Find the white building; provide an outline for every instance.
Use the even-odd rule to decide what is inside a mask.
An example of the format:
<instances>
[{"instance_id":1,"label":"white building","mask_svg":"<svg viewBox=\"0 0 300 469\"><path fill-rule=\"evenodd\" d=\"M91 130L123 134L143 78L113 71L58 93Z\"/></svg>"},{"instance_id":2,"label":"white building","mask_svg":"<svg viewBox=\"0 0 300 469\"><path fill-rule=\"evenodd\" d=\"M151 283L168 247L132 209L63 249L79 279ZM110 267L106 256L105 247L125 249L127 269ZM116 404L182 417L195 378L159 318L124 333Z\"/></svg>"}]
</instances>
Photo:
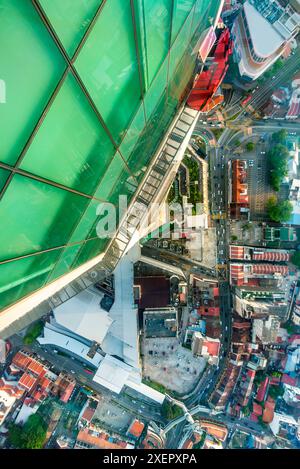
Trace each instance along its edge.
<instances>
[{"instance_id":1,"label":"white building","mask_svg":"<svg viewBox=\"0 0 300 469\"><path fill-rule=\"evenodd\" d=\"M54 319L45 325L43 337L38 338L39 344L50 344L77 356L95 368L95 374L93 380L97 383L115 393L119 394L125 386L129 387L149 398L157 402L162 403L164 399L164 395L143 384L139 356L138 317L138 310L134 302L134 264L140 257L140 249L137 243L122 259L114 272L115 300L109 311L105 311L100 304L104 294L92 287L80 293L54 310ZM92 347L96 343L100 346L91 353Z\"/></svg>"},{"instance_id":2,"label":"white building","mask_svg":"<svg viewBox=\"0 0 300 469\"><path fill-rule=\"evenodd\" d=\"M292 427L298 428L298 424L294 417L290 415L278 413L279 412L274 412L274 417L272 421L269 425L272 432L276 437L279 434L281 427L294 426Z\"/></svg>"},{"instance_id":3,"label":"white building","mask_svg":"<svg viewBox=\"0 0 300 469\"><path fill-rule=\"evenodd\" d=\"M290 1L290 5L284 8L275 0L247 0L244 4L239 15L235 21L232 32L235 45L235 59L238 65L240 75L249 80L255 80L267 70L283 53L289 42L291 42L299 30L300 20L300 4L298 0Z\"/></svg>"},{"instance_id":4,"label":"white building","mask_svg":"<svg viewBox=\"0 0 300 469\"><path fill-rule=\"evenodd\" d=\"M254 343L258 340L263 344L273 343L276 342L280 327L280 322L276 316L271 315L265 319L254 319L252 329L252 340Z\"/></svg>"}]
</instances>

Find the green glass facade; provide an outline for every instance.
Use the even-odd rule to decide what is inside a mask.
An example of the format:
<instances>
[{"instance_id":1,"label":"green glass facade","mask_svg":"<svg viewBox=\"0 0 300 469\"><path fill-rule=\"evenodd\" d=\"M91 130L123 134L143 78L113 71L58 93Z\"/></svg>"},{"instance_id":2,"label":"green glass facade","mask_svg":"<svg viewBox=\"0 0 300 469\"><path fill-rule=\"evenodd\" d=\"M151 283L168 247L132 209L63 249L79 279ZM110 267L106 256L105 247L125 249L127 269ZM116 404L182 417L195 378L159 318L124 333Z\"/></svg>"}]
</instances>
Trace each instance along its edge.
<instances>
[{"instance_id":1,"label":"green glass facade","mask_svg":"<svg viewBox=\"0 0 300 469\"><path fill-rule=\"evenodd\" d=\"M109 201L118 206L118 194L126 194L131 199L168 127L185 97L193 75L196 57L192 51L203 31L211 25L219 9L219 0L0 0L0 79L6 83L6 102L0 106L0 310L74 269L104 251L109 241L97 239L95 228L97 223L96 206L102 201Z\"/></svg>"}]
</instances>

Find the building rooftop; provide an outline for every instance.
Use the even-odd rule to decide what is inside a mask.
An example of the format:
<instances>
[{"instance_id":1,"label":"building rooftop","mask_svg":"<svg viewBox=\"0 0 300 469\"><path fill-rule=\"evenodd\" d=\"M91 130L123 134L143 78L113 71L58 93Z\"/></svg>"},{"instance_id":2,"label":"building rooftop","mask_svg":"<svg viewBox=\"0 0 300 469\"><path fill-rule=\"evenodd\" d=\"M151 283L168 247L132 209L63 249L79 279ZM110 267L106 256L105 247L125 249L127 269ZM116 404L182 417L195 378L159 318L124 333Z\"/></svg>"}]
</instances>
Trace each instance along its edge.
<instances>
[{"instance_id":1,"label":"building rooftop","mask_svg":"<svg viewBox=\"0 0 300 469\"><path fill-rule=\"evenodd\" d=\"M84 337L92 341L95 341L101 344L109 329L112 323L112 320L107 312L101 308L100 303L103 294L97 294L90 290L85 290L61 305L54 309L54 315L57 322L66 328L71 330L80 336Z\"/></svg>"},{"instance_id":2,"label":"building rooftop","mask_svg":"<svg viewBox=\"0 0 300 469\"><path fill-rule=\"evenodd\" d=\"M135 419L130 426L127 432L127 434L128 434L136 438L139 438L141 435L143 431L145 426L144 423L136 419Z\"/></svg>"},{"instance_id":3,"label":"building rooftop","mask_svg":"<svg viewBox=\"0 0 300 469\"><path fill-rule=\"evenodd\" d=\"M244 9L245 15L247 20L252 41L254 49L257 55L261 57L268 57L272 55L281 46L284 41L284 39L274 28L270 22L266 19L247 1L244 4Z\"/></svg>"},{"instance_id":4,"label":"building rooftop","mask_svg":"<svg viewBox=\"0 0 300 469\"><path fill-rule=\"evenodd\" d=\"M143 309L146 308L156 308L165 307L170 304L170 284L169 280L165 277L161 276L157 277L152 276L150 277L136 277L134 281L135 285L140 285L140 294L139 307Z\"/></svg>"}]
</instances>

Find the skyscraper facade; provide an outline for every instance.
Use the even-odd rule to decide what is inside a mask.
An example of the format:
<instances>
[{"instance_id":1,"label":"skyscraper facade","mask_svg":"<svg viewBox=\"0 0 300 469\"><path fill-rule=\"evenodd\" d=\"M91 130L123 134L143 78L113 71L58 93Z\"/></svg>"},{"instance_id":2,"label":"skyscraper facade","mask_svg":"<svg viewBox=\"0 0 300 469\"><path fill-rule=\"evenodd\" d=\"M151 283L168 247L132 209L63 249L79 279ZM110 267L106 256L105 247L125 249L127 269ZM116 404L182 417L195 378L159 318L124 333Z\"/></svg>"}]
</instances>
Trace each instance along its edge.
<instances>
[{"instance_id":1,"label":"skyscraper facade","mask_svg":"<svg viewBox=\"0 0 300 469\"><path fill-rule=\"evenodd\" d=\"M107 201L118 206L119 194L127 195L129 202L133 198L157 149L178 109L186 98L192 84L197 56L195 49L204 32L216 21L223 0L0 0L0 75L2 95L0 102L0 312L83 265L106 250L109 240L97 238L96 227L99 218L96 209L100 202Z\"/></svg>"}]
</instances>

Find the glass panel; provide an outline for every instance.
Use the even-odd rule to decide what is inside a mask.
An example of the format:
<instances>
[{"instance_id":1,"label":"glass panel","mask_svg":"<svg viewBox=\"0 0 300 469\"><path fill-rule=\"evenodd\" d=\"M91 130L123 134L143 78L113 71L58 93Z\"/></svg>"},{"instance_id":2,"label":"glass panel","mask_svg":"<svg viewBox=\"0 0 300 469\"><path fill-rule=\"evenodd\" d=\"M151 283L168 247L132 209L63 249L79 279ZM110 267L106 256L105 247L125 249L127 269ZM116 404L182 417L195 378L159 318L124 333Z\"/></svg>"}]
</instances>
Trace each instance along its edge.
<instances>
[{"instance_id":1,"label":"glass panel","mask_svg":"<svg viewBox=\"0 0 300 469\"><path fill-rule=\"evenodd\" d=\"M128 164L131 170L138 181L140 181L144 175L149 163L153 157L164 135L174 116L177 102L167 102L166 93L164 93L161 98L151 116L133 152L128 161Z\"/></svg>"},{"instance_id":2,"label":"glass panel","mask_svg":"<svg viewBox=\"0 0 300 469\"><path fill-rule=\"evenodd\" d=\"M176 68L188 46L191 34L191 27L193 15L193 10L187 19L184 24L173 45L171 51L170 60L169 75L171 78Z\"/></svg>"},{"instance_id":3,"label":"glass panel","mask_svg":"<svg viewBox=\"0 0 300 469\"><path fill-rule=\"evenodd\" d=\"M156 76L150 88L145 97L145 106L146 110L147 118L149 118L156 106L161 96L165 90L167 82L168 62L168 57L166 59L157 75Z\"/></svg>"},{"instance_id":4,"label":"glass panel","mask_svg":"<svg viewBox=\"0 0 300 469\"><path fill-rule=\"evenodd\" d=\"M65 65L62 57L49 34L39 18L31 2L15 0L0 0L0 55L1 59L0 78L6 83L6 105L0 105L0 160L9 164L14 164L49 99L63 72Z\"/></svg>"},{"instance_id":5,"label":"glass panel","mask_svg":"<svg viewBox=\"0 0 300 469\"><path fill-rule=\"evenodd\" d=\"M57 262L48 279L47 278L47 283L49 283L54 280L67 273L71 270L71 267L78 253L82 247L82 244L78 244L64 249L61 256Z\"/></svg>"},{"instance_id":6,"label":"glass panel","mask_svg":"<svg viewBox=\"0 0 300 469\"><path fill-rule=\"evenodd\" d=\"M15 174L7 189L0 204L0 219L5 221L5 230L0 230L0 260L5 260L37 251L66 244L72 230L90 200L74 194L34 180Z\"/></svg>"},{"instance_id":7,"label":"glass panel","mask_svg":"<svg viewBox=\"0 0 300 469\"><path fill-rule=\"evenodd\" d=\"M173 20L172 29L172 44L186 18L190 12L193 5L194 5L195 1L196 0L174 0ZM205 3L201 0L202 4Z\"/></svg>"},{"instance_id":8,"label":"glass panel","mask_svg":"<svg viewBox=\"0 0 300 469\"><path fill-rule=\"evenodd\" d=\"M68 75L66 81L57 96L32 143L20 166L24 170L67 186L92 195L95 188L113 156L115 150L110 140L72 75Z\"/></svg>"},{"instance_id":9,"label":"glass panel","mask_svg":"<svg viewBox=\"0 0 300 469\"><path fill-rule=\"evenodd\" d=\"M212 25L220 5L220 0L215 0L212 2L209 0L197 0L195 7L195 13L193 21L193 33L198 25L200 30L197 33L198 37L200 37L201 33L207 28Z\"/></svg>"},{"instance_id":10,"label":"glass panel","mask_svg":"<svg viewBox=\"0 0 300 469\"><path fill-rule=\"evenodd\" d=\"M140 48L142 52L145 77L146 87L148 89L167 54L169 49L172 8L172 2L169 0L135 0L135 10L138 21L138 29L140 41Z\"/></svg>"},{"instance_id":11,"label":"glass panel","mask_svg":"<svg viewBox=\"0 0 300 469\"><path fill-rule=\"evenodd\" d=\"M71 58L72 57L79 43L83 37L85 32L90 24L98 8L101 4L103 0L40 0L40 3L53 26L62 43Z\"/></svg>"},{"instance_id":12,"label":"glass panel","mask_svg":"<svg viewBox=\"0 0 300 469\"><path fill-rule=\"evenodd\" d=\"M44 286L44 285L49 274L54 267L61 250L57 250L2 264L0 264L0 310L27 295Z\"/></svg>"},{"instance_id":13,"label":"glass panel","mask_svg":"<svg viewBox=\"0 0 300 469\"><path fill-rule=\"evenodd\" d=\"M93 29L75 63L76 67L95 103L116 141L119 142L124 134L129 123L138 107L141 97L133 27L130 0L113 0L106 3Z\"/></svg>"},{"instance_id":14,"label":"glass panel","mask_svg":"<svg viewBox=\"0 0 300 469\"><path fill-rule=\"evenodd\" d=\"M0 169L0 191L2 190L8 178L11 173L9 171L2 169Z\"/></svg>"},{"instance_id":15,"label":"glass panel","mask_svg":"<svg viewBox=\"0 0 300 469\"><path fill-rule=\"evenodd\" d=\"M97 239L87 241L81 249L80 253L79 254L72 267L73 268L75 268L81 265L95 257L103 252L109 243L110 239L101 239L97 238Z\"/></svg>"},{"instance_id":16,"label":"glass panel","mask_svg":"<svg viewBox=\"0 0 300 469\"><path fill-rule=\"evenodd\" d=\"M100 202L95 200L92 200L83 214L68 242L69 244L78 242L83 241L87 238L95 223L97 219L97 208Z\"/></svg>"},{"instance_id":17,"label":"glass panel","mask_svg":"<svg viewBox=\"0 0 300 469\"><path fill-rule=\"evenodd\" d=\"M145 125L145 120L144 107L142 103L139 109L123 140L120 147L120 152L125 160L127 160L131 153Z\"/></svg>"},{"instance_id":18,"label":"glass panel","mask_svg":"<svg viewBox=\"0 0 300 469\"><path fill-rule=\"evenodd\" d=\"M170 84L169 89L169 99L175 100L180 104L186 97L188 92L191 88L193 84L193 80L192 78L195 65L196 56L193 57L191 54L191 47L189 44L188 49L177 68L174 75L173 79Z\"/></svg>"},{"instance_id":19,"label":"glass panel","mask_svg":"<svg viewBox=\"0 0 300 469\"><path fill-rule=\"evenodd\" d=\"M114 158L109 167L98 188L95 193L95 197L103 199L108 201L112 203L118 203L118 195L128 195L133 193L137 186L136 182L131 180L132 178L129 173L122 159L118 153L117 153Z\"/></svg>"}]
</instances>

